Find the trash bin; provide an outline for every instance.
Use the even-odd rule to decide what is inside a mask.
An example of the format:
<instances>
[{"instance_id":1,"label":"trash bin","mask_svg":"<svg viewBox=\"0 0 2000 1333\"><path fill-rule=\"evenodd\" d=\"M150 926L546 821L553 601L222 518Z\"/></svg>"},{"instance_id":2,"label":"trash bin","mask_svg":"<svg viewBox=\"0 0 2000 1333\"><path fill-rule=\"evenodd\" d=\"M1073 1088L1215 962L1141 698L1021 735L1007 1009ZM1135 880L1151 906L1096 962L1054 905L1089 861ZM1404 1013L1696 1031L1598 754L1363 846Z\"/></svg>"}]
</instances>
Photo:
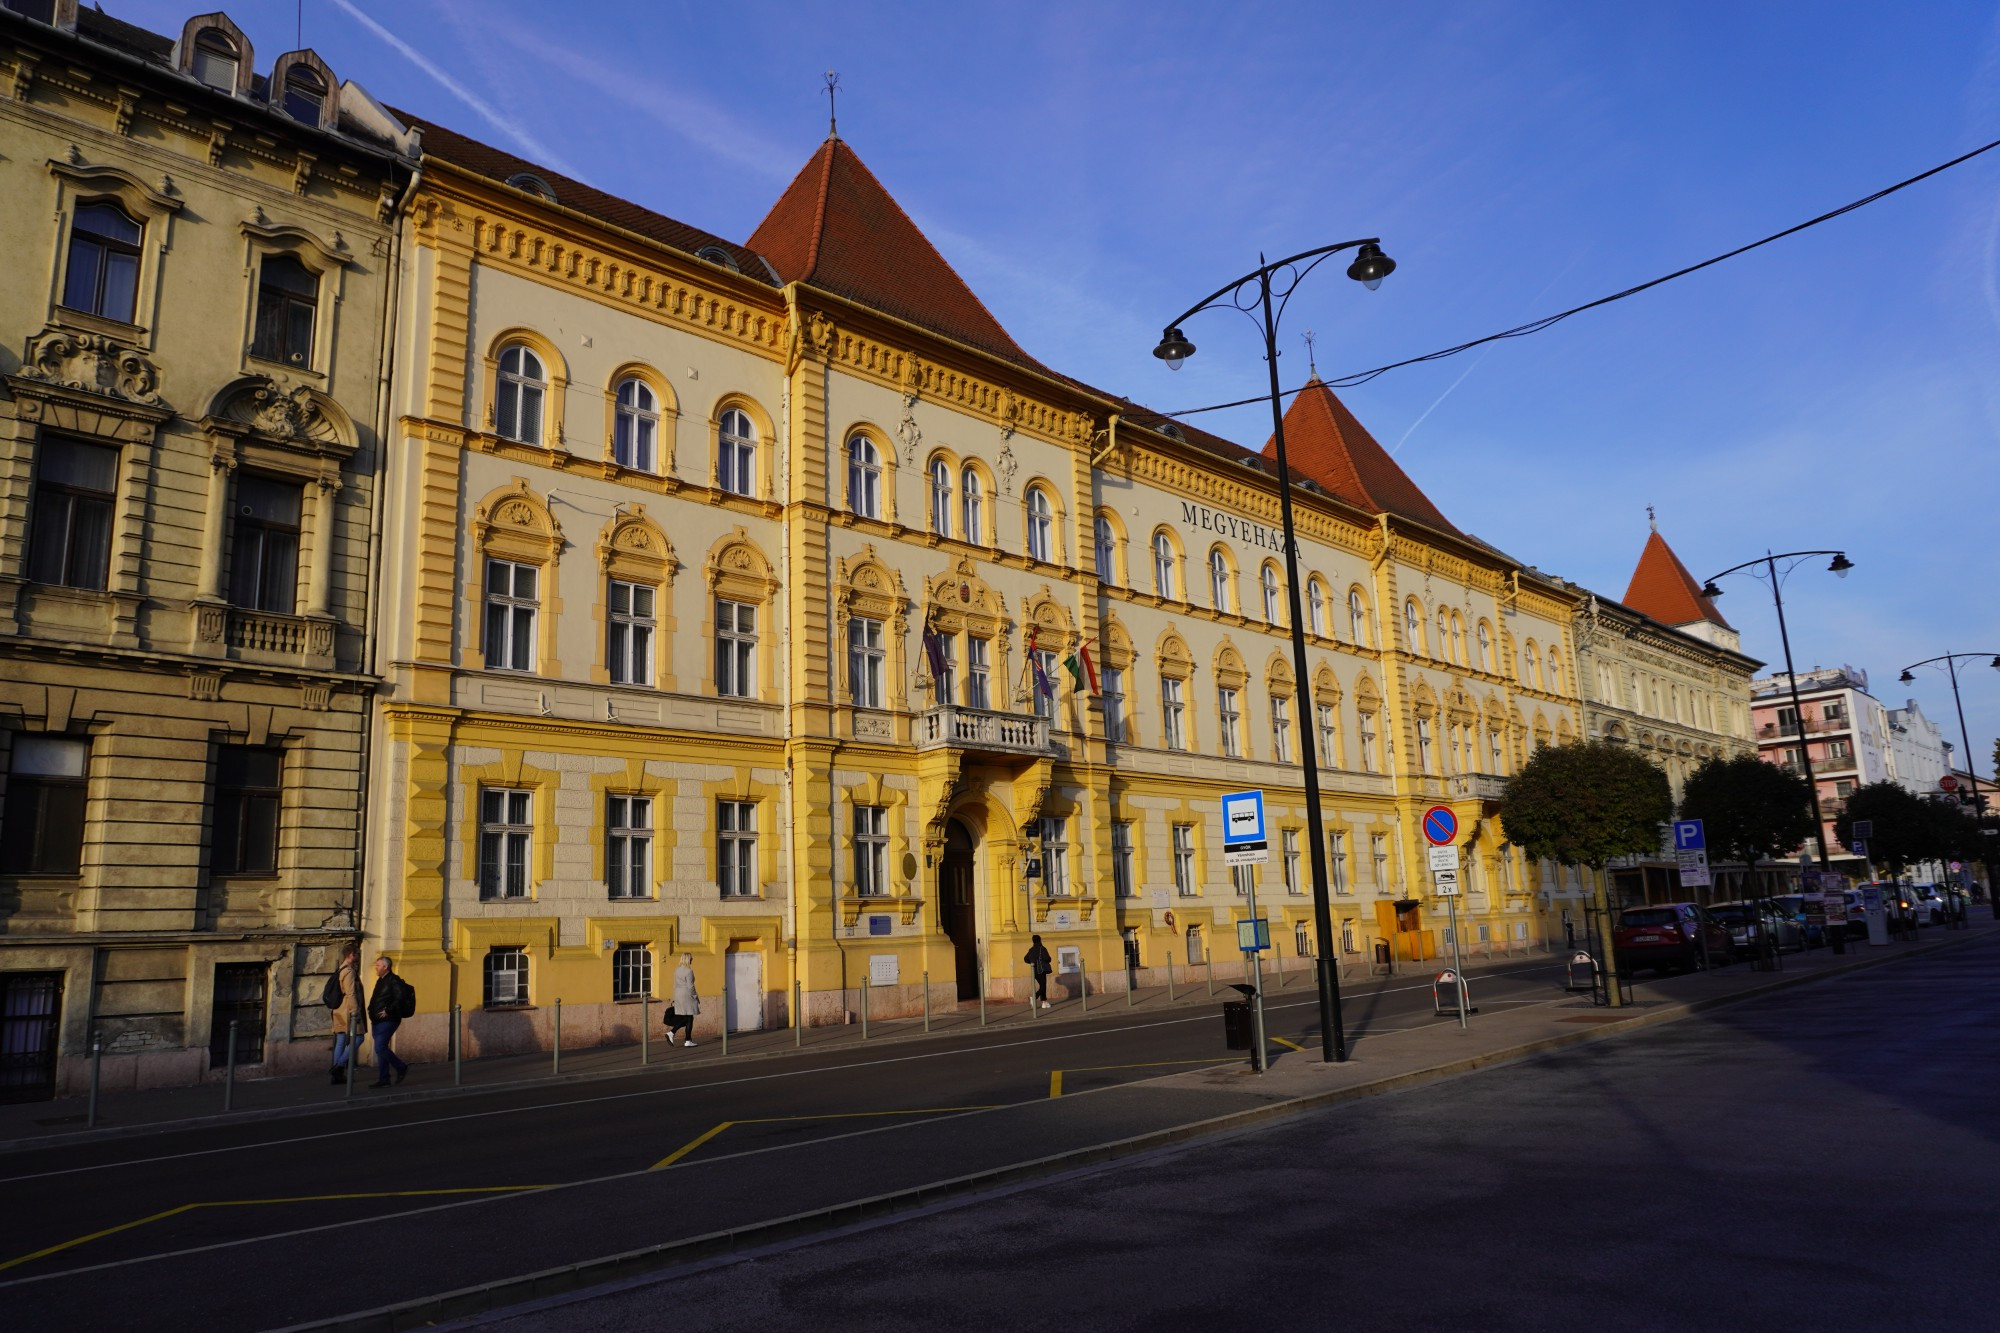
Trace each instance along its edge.
<instances>
[{"instance_id":1,"label":"trash bin","mask_svg":"<svg viewBox=\"0 0 2000 1333\"><path fill-rule=\"evenodd\" d=\"M1254 1046L1252 1007L1249 999L1225 1001L1222 1007L1225 1032L1226 1048L1230 1050L1250 1050Z\"/></svg>"},{"instance_id":2,"label":"trash bin","mask_svg":"<svg viewBox=\"0 0 2000 1333\"><path fill-rule=\"evenodd\" d=\"M1378 941L1374 946L1374 960L1376 964L1385 966L1391 963L1390 946L1386 941Z\"/></svg>"}]
</instances>

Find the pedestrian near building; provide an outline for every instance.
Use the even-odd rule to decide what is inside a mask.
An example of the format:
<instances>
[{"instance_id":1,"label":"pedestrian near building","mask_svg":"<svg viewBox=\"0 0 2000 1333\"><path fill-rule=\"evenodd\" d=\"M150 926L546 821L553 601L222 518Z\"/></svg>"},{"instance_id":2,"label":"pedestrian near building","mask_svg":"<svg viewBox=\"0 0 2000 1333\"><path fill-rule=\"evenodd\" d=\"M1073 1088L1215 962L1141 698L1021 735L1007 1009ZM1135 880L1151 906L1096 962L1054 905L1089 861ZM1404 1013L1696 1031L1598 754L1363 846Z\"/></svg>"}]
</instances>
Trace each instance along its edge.
<instances>
[{"instance_id":1,"label":"pedestrian near building","mask_svg":"<svg viewBox=\"0 0 2000 1333\"><path fill-rule=\"evenodd\" d=\"M341 957L333 979L340 992L337 1001L329 1008L333 1036L330 1076L333 1084L345 1082L349 1060L358 1054L358 1036L354 1033L355 1022L361 1010L361 984L359 980L358 947L354 942L343 945Z\"/></svg>"},{"instance_id":2,"label":"pedestrian near building","mask_svg":"<svg viewBox=\"0 0 2000 1333\"><path fill-rule=\"evenodd\" d=\"M674 973L671 1004L665 1016L665 1025L670 1043L675 1040L677 1032L684 1047L696 1047L692 1034L693 1023L701 1010L692 963L692 953L683 953L680 957L680 964Z\"/></svg>"},{"instance_id":3,"label":"pedestrian near building","mask_svg":"<svg viewBox=\"0 0 2000 1333\"><path fill-rule=\"evenodd\" d=\"M1053 961L1039 934L1034 934L1030 948L1024 956L1023 961L1031 966L1036 985L1035 1000L1044 1010L1051 1007L1047 997L1047 987L1048 979L1053 970Z\"/></svg>"},{"instance_id":4,"label":"pedestrian near building","mask_svg":"<svg viewBox=\"0 0 2000 1333\"><path fill-rule=\"evenodd\" d=\"M408 1065L393 1052L393 1039L402 1019L414 1013L414 990L393 970L393 959L383 954L376 959L374 969L377 979L370 995L368 1007L377 1078L370 1086L375 1088L388 1087L392 1081L399 1084L407 1075Z\"/></svg>"}]
</instances>

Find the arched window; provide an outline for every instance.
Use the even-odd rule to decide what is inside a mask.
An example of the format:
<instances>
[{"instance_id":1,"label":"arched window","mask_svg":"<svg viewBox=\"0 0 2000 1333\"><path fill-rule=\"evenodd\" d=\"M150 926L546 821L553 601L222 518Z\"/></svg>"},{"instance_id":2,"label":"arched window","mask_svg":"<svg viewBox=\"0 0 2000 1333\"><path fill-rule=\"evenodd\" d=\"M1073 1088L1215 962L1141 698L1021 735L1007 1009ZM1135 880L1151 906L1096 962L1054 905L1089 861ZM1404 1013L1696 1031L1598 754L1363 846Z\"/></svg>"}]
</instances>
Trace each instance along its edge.
<instances>
[{"instance_id":1,"label":"arched window","mask_svg":"<svg viewBox=\"0 0 2000 1333\"><path fill-rule=\"evenodd\" d=\"M1261 578L1263 617L1266 622L1274 626L1281 622L1279 578L1275 567L1268 563L1262 567Z\"/></svg>"},{"instance_id":2,"label":"arched window","mask_svg":"<svg viewBox=\"0 0 2000 1333\"><path fill-rule=\"evenodd\" d=\"M650 386L636 377L627 377L616 386L613 445L614 461L620 466L651 473L657 470L657 441L659 421L656 398Z\"/></svg>"},{"instance_id":3,"label":"arched window","mask_svg":"<svg viewBox=\"0 0 2000 1333\"><path fill-rule=\"evenodd\" d=\"M1405 606L1406 650L1414 654L1423 651L1422 625L1421 613L1416 599L1410 599Z\"/></svg>"},{"instance_id":4,"label":"arched window","mask_svg":"<svg viewBox=\"0 0 2000 1333\"><path fill-rule=\"evenodd\" d=\"M962 508L964 540L974 543L983 543L985 535L983 508L983 490L980 476L976 470L969 466L963 469L961 477Z\"/></svg>"},{"instance_id":5,"label":"arched window","mask_svg":"<svg viewBox=\"0 0 2000 1333\"><path fill-rule=\"evenodd\" d=\"M217 90L233 93L237 87L240 56L236 44L227 33L211 27L201 31L195 41L192 71L200 82Z\"/></svg>"},{"instance_id":6,"label":"arched window","mask_svg":"<svg viewBox=\"0 0 2000 1333\"><path fill-rule=\"evenodd\" d=\"M1547 688L1552 692L1561 692L1563 688L1562 659L1559 651L1551 646L1547 653ZM1674 701L1675 719L1680 721L1680 712L1678 692L1676 687Z\"/></svg>"},{"instance_id":7,"label":"arched window","mask_svg":"<svg viewBox=\"0 0 2000 1333\"><path fill-rule=\"evenodd\" d=\"M318 72L308 65L295 63L287 73L284 90L283 108L295 121L312 126L318 126L322 117L326 94L326 84Z\"/></svg>"},{"instance_id":8,"label":"arched window","mask_svg":"<svg viewBox=\"0 0 2000 1333\"><path fill-rule=\"evenodd\" d=\"M1451 618L1452 650L1453 660L1463 665L1467 664L1465 637L1462 617L1454 611Z\"/></svg>"},{"instance_id":9,"label":"arched window","mask_svg":"<svg viewBox=\"0 0 2000 1333\"><path fill-rule=\"evenodd\" d=\"M1451 643L1450 628L1450 614L1445 608L1439 607L1436 619L1438 641L1436 651L1438 657L1449 659Z\"/></svg>"},{"instance_id":10,"label":"arched window","mask_svg":"<svg viewBox=\"0 0 2000 1333\"><path fill-rule=\"evenodd\" d=\"M1228 612L1230 608L1229 583L1229 570L1226 557L1219 546L1211 549L1208 561L1212 604L1218 612Z\"/></svg>"},{"instance_id":11,"label":"arched window","mask_svg":"<svg viewBox=\"0 0 2000 1333\"><path fill-rule=\"evenodd\" d=\"M1490 673L1493 668L1491 632L1487 624L1482 620L1477 627L1477 639L1480 659L1479 664L1481 670Z\"/></svg>"},{"instance_id":12,"label":"arched window","mask_svg":"<svg viewBox=\"0 0 2000 1333\"><path fill-rule=\"evenodd\" d=\"M1156 591L1163 598L1174 598L1178 596L1175 584L1175 554L1171 540L1164 531L1155 534L1152 544Z\"/></svg>"},{"instance_id":13,"label":"arched window","mask_svg":"<svg viewBox=\"0 0 2000 1333\"><path fill-rule=\"evenodd\" d=\"M1116 543L1114 530L1108 517L1098 515L1094 522L1094 557L1097 576L1104 582L1115 582Z\"/></svg>"},{"instance_id":14,"label":"arched window","mask_svg":"<svg viewBox=\"0 0 2000 1333\"><path fill-rule=\"evenodd\" d=\"M546 386L546 373L539 357L527 347L515 343L504 349L500 355L495 410L497 432L504 438L539 446L543 437L543 405Z\"/></svg>"},{"instance_id":15,"label":"arched window","mask_svg":"<svg viewBox=\"0 0 2000 1333\"><path fill-rule=\"evenodd\" d=\"M1310 631L1316 636L1324 636L1326 632L1326 607L1323 600L1327 595L1327 588L1316 577L1308 583L1307 611Z\"/></svg>"},{"instance_id":16,"label":"arched window","mask_svg":"<svg viewBox=\"0 0 2000 1333\"><path fill-rule=\"evenodd\" d=\"M952 530L952 483L950 466L943 458L932 460L929 471L931 521L932 531L941 537L950 538Z\"/></svg>"},{"instance_id":17,"label":"arched window","mask_svg":"<svg viewBox=\"0 0 2000 1333\"><path fill-rule=\"evenodd\" d=\"M874 442L864 435L857 434L849 438L847 447L848 467L848 496L850 509L858 516L874 519L881 517L881 469L880 454Z\"/></svg>"},{"instance_id":18,"label":"arched window","mask_svg":"<svg viewBox=\"0 0 2000 1333\"><path fill-rule=\"evenodd\" d=\"M1030 558L1040 561L1051 560L1053 525L1053 508L1047 492L1039 486L1029 488L1026 499L1026 523L1027 553Z\"/></svg>"},{"instance_id":19,"label":"arched window","mask_svg":"<svg viewBox=\"0 0 2000 1333\"><path fill-rule=\"evenodd\" d=\"M1539 653L1533 640L1528 640L1524 650L1524 684L1537 689L1541 686Z\"/></svg>"},{"instance_id":20,"label":"arched window","mask_svg":"<svg viewBox=\"0 0 2000 1333\"><path fill-rule=\"evenodd\" d=\"M134 319L143 228L113 204L101 203L78 208L70 236L63 302L64 307L129 324Z\"/></svg>"},{"instance_id":21,"label":"arched window","mask_svg":"<svg viewBox=\"0 0 2000 1333\"><path fill-rule=\"evenodd\" d=\"M1353 644L1359 647L1368 647L1366 606L1360 590L1356 589L1350 591L1348 599L1348 610L1350 622L1350 637Z\"/></svg>"},{"instance_id":22,"label":"arched window","mask_svg":"<svg viewBox=\"0 0 2000 1333\"><path fill-rule=\"evenodd\" d=\"M718 443L717 480L721 489L741 496L754 496L756 489L755 477L757 438L755 426L745 412L730 408L722 413L718 423Z\"/></svg>"}]
</instances>

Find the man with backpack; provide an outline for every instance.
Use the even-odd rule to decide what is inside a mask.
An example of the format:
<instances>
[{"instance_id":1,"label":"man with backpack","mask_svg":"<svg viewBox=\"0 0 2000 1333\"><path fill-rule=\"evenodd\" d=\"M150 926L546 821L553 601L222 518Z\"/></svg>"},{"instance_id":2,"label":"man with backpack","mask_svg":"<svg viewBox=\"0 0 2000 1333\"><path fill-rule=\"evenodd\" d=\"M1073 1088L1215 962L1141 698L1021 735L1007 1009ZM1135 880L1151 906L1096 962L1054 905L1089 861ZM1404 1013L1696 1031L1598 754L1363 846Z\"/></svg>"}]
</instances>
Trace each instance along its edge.
<instances>
[{"instance_id":1,"label":"man with backpack","mask_svg":"<svg viewBox=\"0 0 2000 1333\"><path fill-rule=\"evenodd\" d=\"M392 1081L399 1084L407 1074L408 1066L392 1049L393 1038L402 1019L413 1015L415 1010L415 990L393 971L393 959L382 954L375 961L374 968L377 979L370 995L368 1006L374 1055L378 1076L371 1088L389 1087Z\"/></svg>"},{"instance_id":2,"label":"man with backpack","mask_svg":"<svg viewBox=\"0 0 2000 1333\"><path fill-rule=\"evenodd\" d=\"M321 998L329 1010L333 1041L330 1075L332 1084L341 1084L346 1080L351 1048L359 1044L353 1032L354 1022L360 1011L360 985L358 977L358 945L349 940L344 946L336 971L328 977Z\"/></svg>"}]
</instances>

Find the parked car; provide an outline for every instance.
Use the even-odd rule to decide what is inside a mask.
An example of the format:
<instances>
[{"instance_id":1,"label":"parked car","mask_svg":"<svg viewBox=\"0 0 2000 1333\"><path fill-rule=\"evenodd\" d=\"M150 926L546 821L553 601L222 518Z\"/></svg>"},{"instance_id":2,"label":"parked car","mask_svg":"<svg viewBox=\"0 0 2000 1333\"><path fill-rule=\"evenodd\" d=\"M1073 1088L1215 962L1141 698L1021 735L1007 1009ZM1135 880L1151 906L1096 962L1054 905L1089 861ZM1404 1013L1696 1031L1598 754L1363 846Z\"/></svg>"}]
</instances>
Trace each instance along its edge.
<instances>
[{"instance_id":1,"label":"parked car","mask_svg":"<svg viewBox=\"0 0 2000 1333\"><path fill-rule=\"evenodd\" d=\"M1784 916L1796 922L1804 933L1805 943L1812 948L1825 945L1824 930L1812 924L1808 919L1803 894L1789 894L1778 896L1771 900L1776 909Z\"/></svg>"},{"instance_id":2,"label":"parked car","mask_svg":"<svg viewBox=\"0 0 2000 1333\"><path fill-rule=\"evenodd\" d=\"M1702 942L1705 933L1709 955L1714 962L1728 961L1732 947L1728 933L1705 915L1696 904L1683 902L1627 908L1621 914L1613 934L1614 955L1619 972L1630 975L1644 969L1692 971L1703 965Z\"/></svg>"},{"instance_id":3,"label":"parked car","mask_svg":"<svg viewBox=\"0 0 2000 1333\"><path fill-rule=\"evenodd\" d=\"M1841 892L1846 904L1847 915L1846 930L1850 939L1866 939L1867 927L1863 895L1859 889L1849 889Z\"/></svg>"},{"instance_id":4,"label":"parked car","mask_svg":"<svg viewBox=\"0 0 2000 1333\"><path fill-rule=\"evenodd\" d=\"M1903 900L1910 905L1906 910L1915 915L1920 924L1937 925L1944 923L1952 910L1950 904L1935 885L1931 884L1904 885Z\"/></svg>"},{"instance_id":5,"label":"parked car","mask_svg":"<svg viewBox=\"0 0 2000 1333\"><path fill-rule=\"evenodd\" d=\"M1762 948L1765 936L1774 939L1778 950L1802 950L1805 945L1804 925L1784 914L1769 898L1751 903L1736 901L1711 904L1709 910L1711 916L1729 935L1733 949L1742 954Z\"/></svg>"}]
</instances>

